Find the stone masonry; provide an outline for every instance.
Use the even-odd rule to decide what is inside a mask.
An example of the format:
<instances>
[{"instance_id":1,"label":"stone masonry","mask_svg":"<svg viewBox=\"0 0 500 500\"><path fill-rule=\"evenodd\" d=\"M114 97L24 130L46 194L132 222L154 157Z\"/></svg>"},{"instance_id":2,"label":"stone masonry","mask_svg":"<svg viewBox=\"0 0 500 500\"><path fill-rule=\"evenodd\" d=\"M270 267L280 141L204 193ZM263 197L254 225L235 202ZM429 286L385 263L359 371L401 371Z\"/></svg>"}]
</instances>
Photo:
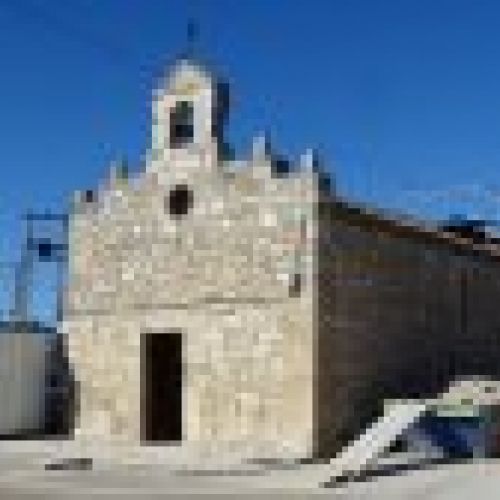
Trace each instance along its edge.
<instances>
[{"instance_id":1,"label":"stone masonry","mask_svg":"<svg viewBox=\"0 0 500 500\"><path fill-rule=\"evenodd\" d=\"M313 422L315 321L315 222L319 180L311 153L304 154L297 169L283 176L276 169L276 162L264 139L256 138L251 157L246 162L223 159L221 135L222 105L217 82L200 66L181 59L154 96L152 138L144 171L130 178L117 166L99 190L76 194L70 228L70 270L64 329L67 336L70 356L79 385L79 407L76 437L94 440L110 439L139 444L142 437L144 392L141 376L141 336L179 331L182 339L182 445L197 445L216 449L237 448L249 454L307 456L314 450ZM192 140L180 147L172 147L172 111L180 101L192 105ZM171 214L172 197L182 191L188 207L182 215Z\"/></svg>"}]
</instances>

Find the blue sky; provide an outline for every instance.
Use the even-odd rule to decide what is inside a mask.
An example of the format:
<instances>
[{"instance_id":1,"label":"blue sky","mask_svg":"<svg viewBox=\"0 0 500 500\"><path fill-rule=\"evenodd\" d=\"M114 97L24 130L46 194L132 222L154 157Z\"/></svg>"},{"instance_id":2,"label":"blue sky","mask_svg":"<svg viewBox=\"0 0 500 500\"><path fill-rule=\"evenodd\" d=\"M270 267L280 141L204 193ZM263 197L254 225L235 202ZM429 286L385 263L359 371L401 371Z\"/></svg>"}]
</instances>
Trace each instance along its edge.
<instances>
[{"instance_id":1,"label":"blue sky","mask_svg":"<svg viewBox=\"0 0 500 500\"><path fill-rule=\"evenodd\" d=\"M200 53L232 86L232 106L229 136L239 156L248 154L252 136L263 130L269 131L276 149L295 158L307 147L319 147L326 167L333 173L340 193L375 205L437 218L456 213L500 219L494 197L500 190L500 2L477 0L190 0L0 0L0 157L3 181L0 186L0 260L11 260L17 248L20 234L16 218L27 207L60 209L75 189L92 187L105 175L108 161L117 156L128 156L132 170L137 170L148 141L150 96L154 80L184 47L186 19L194 13L200 22Z\"/></svg>"}]
</instances>

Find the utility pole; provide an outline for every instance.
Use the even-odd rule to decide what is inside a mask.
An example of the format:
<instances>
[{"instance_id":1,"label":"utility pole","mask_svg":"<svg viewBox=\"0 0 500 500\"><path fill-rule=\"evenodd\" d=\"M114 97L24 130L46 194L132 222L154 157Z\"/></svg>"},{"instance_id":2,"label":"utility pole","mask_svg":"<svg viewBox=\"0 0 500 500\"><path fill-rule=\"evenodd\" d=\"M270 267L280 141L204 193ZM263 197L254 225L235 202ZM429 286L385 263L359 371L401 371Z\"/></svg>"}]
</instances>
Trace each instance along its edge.
<instances>
[{"instance_id":1,"label":"utility pole","mask_svg":"<svg viewBox=\"0 0 500 500\"><path fill-rule=\"evenodd\" d=\"M30 210L23 218L24 222L23 227L23 234L21 244L20 258L16 266L14 281L14 305L11 320L15 323L24 324L28 321L29 313L29 305L28 301L29 291L31 287L31 280L33 272L33 260L30 247L28 243L33 237L33 230Z\"/></svg>"}]
</instances>

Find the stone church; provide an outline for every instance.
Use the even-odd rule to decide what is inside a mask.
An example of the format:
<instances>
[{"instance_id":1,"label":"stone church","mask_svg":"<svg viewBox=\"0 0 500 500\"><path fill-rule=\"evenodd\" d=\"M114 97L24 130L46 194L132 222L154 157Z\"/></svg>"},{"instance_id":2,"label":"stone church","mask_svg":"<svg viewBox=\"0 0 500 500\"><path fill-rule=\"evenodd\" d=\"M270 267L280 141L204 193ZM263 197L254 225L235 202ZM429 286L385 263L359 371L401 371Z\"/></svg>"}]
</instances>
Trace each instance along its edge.
<instances>
[{"instance_id":1,"label":"stone church","mask_svg":"<svg viewBox=\"0 0 500 500\"><path fill-rule=\"evenodd\" d=\"M470 350L471 339L491 340L500 325L495 303L500 291L495 276L499 252L493 246L450 231L430 229L412 222L394 221L347 203L335 194L309 151L293 166L271 152L265 140L255 138L250 158L234 160L224 146L224 126L227 109L227 88L198 63L181 58L155 92L152 109L152 135L143 172L130 177L118 165L100 188L76 194L70 219L68 288L63 327L78 387L75 437L149 445L205 447L216 450L236 449L252 457L333 455L375 414L384 398L432 391L459 370L477 373L482 368L468 362L479 357Z\"/></svg>"},{"instance_id":2,"label":"stone church","mask_svg":"<svg viewBox=\"0 0 500 500\"><path fill-rule=\"evenodd\" d=\"M199 65L181 59L154 96L151 146L144 171L135 178L127 178L119 168L113 171L107 184L95 192L85 191L75 201L70 228L70 263L65 330L80 393L76 435L111 436L137 442L194 443L247 447L269 453L307 453L313 442L314 345L315 325L314 302L314 212L318 197L318 178L311 153L304 155L300 168L292 175L283 174L283 161L272 157L264 140L256 139L251 157L245 161L225 160L223 134L228 90Z\"/></svg>"}]
</instances>

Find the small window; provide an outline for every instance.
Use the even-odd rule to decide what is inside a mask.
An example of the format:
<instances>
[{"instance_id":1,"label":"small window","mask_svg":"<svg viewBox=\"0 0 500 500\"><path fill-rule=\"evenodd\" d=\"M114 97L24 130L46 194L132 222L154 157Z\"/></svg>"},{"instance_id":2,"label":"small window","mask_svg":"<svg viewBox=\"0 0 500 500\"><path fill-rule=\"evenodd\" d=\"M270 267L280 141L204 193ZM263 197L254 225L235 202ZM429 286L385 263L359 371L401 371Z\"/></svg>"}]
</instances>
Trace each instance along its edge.
<instances>
[{"instance_id":1,"label":"small window","mask_svg":"<svg viewBox=\"0 0 500 500\"><path fill-rule=\"evenodd\" d=\"M95 194L93 190L86 190L84 194L84 198L85 202L90 203L94 202L95 200Z\"/></svg>"},{"instance_id":2,"label":"small window","mask_svg":"<svg viewBox=\"0 0 500 500\"><path fill-rule=\"evenodd\" d=\"M192 103L187 101L178 101L170 114L170 144L172 148L181 148L192 142L194 137L194 108Z\"/></svg>"},{"instance_id":3,"label":"small window","mask_svg":"<svg viewBox=\"0 0 500 500\"><path fill-rule=\"evenodd\" d=\"M170 191L168 202L168 209L170 214L175 217L178 218L187 214L193 203L193 195L191 190L185 185L178 185Z\"/></svg>"},{"instance_id":4,"label":"small window","mask_svg":"<svg viewBox=\"0 0 500 500\"><path fill-rule=\"evenodd\" d=\"M486 385L484 388L484 393L487 394L492 394L496 392L497 392L497 388L491 385Z\"/></svg>"},{"instance_id":5,"label":"small window","mask_svg":"<svg viewBox=\"0 0 500 500\"><path fill-rule=\"evenodd\" d=\"M299 297L301 292L302 284L302 278L300 273L295 273L290 276L289 291L289 296L292 297Z\"/></svg>"}]
</instances>

